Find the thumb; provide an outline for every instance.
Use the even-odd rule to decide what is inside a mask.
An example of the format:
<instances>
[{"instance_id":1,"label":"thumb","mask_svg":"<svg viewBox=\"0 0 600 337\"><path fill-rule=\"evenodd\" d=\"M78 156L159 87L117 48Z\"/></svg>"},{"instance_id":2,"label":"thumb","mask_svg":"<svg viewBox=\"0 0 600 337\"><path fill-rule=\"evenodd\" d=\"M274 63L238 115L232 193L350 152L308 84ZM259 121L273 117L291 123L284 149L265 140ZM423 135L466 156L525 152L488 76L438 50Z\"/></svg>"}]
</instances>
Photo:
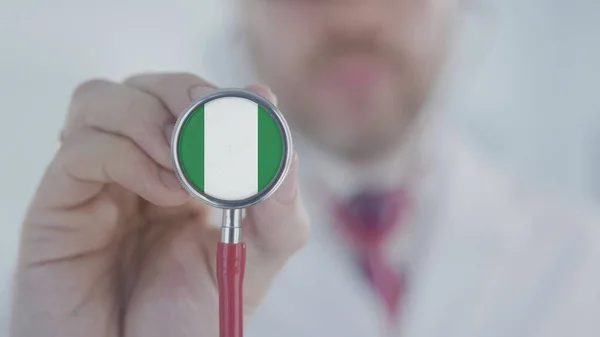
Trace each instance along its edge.
<instances>
[{"instance_id":1,"label":"thumb","mask_svg":"<svg viewBox=\"0 0 600 337\"><path fill-rule=\"evenodd\" d=\"M304 245L308 238L309 228L309 219L302 202L298 185L298 156L294 154L290 169L283 183L273 195L261 203L247 209L245 217L242 224L244 241L247 247L247 259L244 282L244 294L245 308L251 310L256 308L268 289L271 282L289 258L300 248ZM277 104L277 100L270 88L262 85L255 84L245 87L248 89L270 100L273 104Z\"/></svg>"},{"instance_id":2,"label":"thumb","mask_svg":"<svg viewBox=\"0 0 600 337\"><path fill-rule=\"evenodd\" d=\"M242 224L244 240L247 246L247 262L244 286L246 308L256 308L269 286L271 281L291 256L306 243L310 227L309 219L302 202L299 191L297 174L298 164L298 156L294 155L291 167L284 182L272 197L259 204L248 209Z\"/></svg>"},{"instance_id":3,"label":"thumb","mask_svg":"<svg viewBox=\"0 0 600 337\"><path fill-rule=\"evenodd\" d=\"M263 258L285 260L307 241L309 228L309 220L302 202L298 185L297 173L298 167L298 156L294 155L289 172L280 188L269 198L262 203L248 209L243 225L247 245Z\"/></svg>"},{"instance_id":4,"label":"thumb","mask_svg":"<svg viewBox=\"0 0 600 337\"><path fill-rule=\"evenodd\" d=\"M249 249L248 254L254 255L259 260L283 261L304 244L308 237L309 225L308 217L301 199L298 184L298 156L294 152L288 173L278 190L268 199L248 209L243 224L244 237ZM270 100L273 104L277 104L277 100L271 89L263 85L254 84L246 87Z\"/></svg>"}]
</instances>

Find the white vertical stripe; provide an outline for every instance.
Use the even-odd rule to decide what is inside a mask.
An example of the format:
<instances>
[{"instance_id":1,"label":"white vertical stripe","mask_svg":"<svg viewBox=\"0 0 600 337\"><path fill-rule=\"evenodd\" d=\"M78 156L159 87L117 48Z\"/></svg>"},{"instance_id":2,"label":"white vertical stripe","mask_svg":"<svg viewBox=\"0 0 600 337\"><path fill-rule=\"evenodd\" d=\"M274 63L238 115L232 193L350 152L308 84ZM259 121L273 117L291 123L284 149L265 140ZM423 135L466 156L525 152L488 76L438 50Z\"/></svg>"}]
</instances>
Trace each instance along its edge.
<instances>
[{"instance_id":1,"label":"white vertical stripe","mask_svg":"<svg viewBox=\"0 0 600 337\"><path fill-rule=\"evenodd\" d=\"M204 160L205 170L205 193L216 198L228 200L237 200L249 197L258 192L258 108L257 104L247 99L235 97L225 97L208 102L205 106L205 156Z\"/></svg>"}]
</instances>

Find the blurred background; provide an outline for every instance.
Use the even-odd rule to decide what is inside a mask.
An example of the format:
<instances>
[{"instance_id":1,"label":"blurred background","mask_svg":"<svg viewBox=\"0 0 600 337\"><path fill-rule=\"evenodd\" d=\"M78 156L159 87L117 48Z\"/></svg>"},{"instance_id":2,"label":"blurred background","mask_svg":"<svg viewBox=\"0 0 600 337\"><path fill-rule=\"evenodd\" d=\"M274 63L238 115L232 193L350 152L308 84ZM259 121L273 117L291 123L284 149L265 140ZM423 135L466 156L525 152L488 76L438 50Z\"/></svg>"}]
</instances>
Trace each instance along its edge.
<instances>
[{"instance_id":1,"label":"blurred background","mask_svg":"<svg viewBox=\"0 0 600 337\"><path fill-rule=\"evenodd\" d=\"M0 135L0 157L3 158L0 177L0 256L0 298L9 297L6 283L17 249L19 224L40 177L58 145L58 136L72 89L80 82L92 76L118 80L132 73L147 71L192 71L220 85L232 85L224 75L221 79L209 60L214 56L210 47L229 29L228 1L208 0L104 0L91 1L59 0L0 0L0 96L3 131ZM460 49L455 66L461 74L448 89L449 104L447 113L465 128L499 162L522 177L546 189L586 203L600 203L600 96L597 91L600 87L600 2L596 0L472 0L466 9ZM0 328L8 318L0 317Z\"/></svg>"}]
</instances>

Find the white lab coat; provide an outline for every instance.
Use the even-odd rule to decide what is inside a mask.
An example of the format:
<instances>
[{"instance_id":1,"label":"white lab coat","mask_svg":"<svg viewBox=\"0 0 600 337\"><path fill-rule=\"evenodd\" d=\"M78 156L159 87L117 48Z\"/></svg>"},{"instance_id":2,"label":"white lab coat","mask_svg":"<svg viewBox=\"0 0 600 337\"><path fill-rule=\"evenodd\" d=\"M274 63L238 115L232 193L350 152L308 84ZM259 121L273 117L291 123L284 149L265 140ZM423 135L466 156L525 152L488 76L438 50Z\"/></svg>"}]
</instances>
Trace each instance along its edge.
<instances>
[{"instance_id":1,"label":"white lab coat","mask_svg":"<svg viewBox=\"0 0 600 337\"><path fill-rule=\"evenodd\" d=\"M313 172L303 176L304 198L313 217L312 236L308 245L292 258L275 282L271 291L256 315L247 321L247 337L295 337L318 336L368 337L383 336L432 337L519 337L600 336L600 218L590 212L574 209L563 202L553 200L545 195L533 193L497 169L466 142L444 126L444 131L438 130L429 145L431 166L424 183L420 185L421 203L420 209L412 220L409 285L398 327L392 329L386 323L384 311L358 273L345 248L331 228L321 193L312 191L308 183L324 171L309 169L314 163L299 149L302 172ZM409 241L391 243L400 246Z\"/></svg>"},{"instance_id":2,"label":"white lab coat","mask_svg":"<svg viewBox=\"0 0 600 337\"><path fill-rule=\"evenodd\" d=\"M409 285L398 327L391 328L386 325L385 312L359 274L347 251L332 228L323 206L323 195L309 187L320 172L326 180L344 174L334 171L325 172L315 168L314 158L298 146L301 167L302 193L312 219L312 235L307 246L296 254L283 269L260 308L246 323L246 337L292 337L325 336L362 337L396 336L415 337L566 337L600 337L600 218L591 212L573 208L564 203L530 191L501 172L459 137L446 129L435 136L429 145L431 164L425 182L418 186L422 201L419 212L411 219L412 234L410 240L393 238L391 246L411 246L406 260L410 261ZM403 168L399 166L399 173L386 178L404 178ZM4 297L3 306L7 307L8 301ZM389 183L384 176L375 176Z\"/></svg>"},{"instance_id":3,"label":"white lab coat","mask_svg":"<svg viewBox=\"0 0 600 337\"><path fill-rule=\"evenodd\" d=\"M600 217L590 211L574 208L563 203L529 191L496 168L444 124L426 146L431 167L423 184L419 185L417 194L423 194L419 212L411 220L412 235L391 238L392 256L396 248L411 247L402 258L411 264L410 279L398 327L387 327L385 312L359 274L343 243L331 228L321 191L311 189L317 175L323 174L319 182L330 183L341 175L334 168L316 167L310 151L299 146L303 196L312 219L312 234L308 244L292 258L275 281L267 297L254 316L246 321L246 337L382 337L393 336L416 337L566 337L600 337ZM226 83L251 83L245 67L232 67L244 59L242 54L240 59L218 61L223 66L208 68L207 79L219 78ZM402 162L386 166L393 171L378 182L393 184L406 178L405 168ZM332 184L336 190L353 179L351 175ZM3 306L8 307L8 299L2 299ZM235 50L229 43L226 50ZM221 75L209 74L212 69ZM376 173L369 177L380 178Z\"/></svg>"},{"instance_id":4,"label":"white lab coat","mask_svg":"<svg viewBox=\"0 0 600 337\"><path fill-rule=\"evenodd\" d=\"M410 222L411 235L391 238L391 255L407 255L400 259L410 264L409 285L398 327L390 328L386 323L384 310L363 280L343 243L331 228L323 191L311 187L325 184L346 194L353 190L344 191L344 184L352 184L357 176L341 174L342 166L321 166L317 163L325 157L313 156L313 150L294 139L300 158L303 196L312 219L312 234L308 245L292 258L278 277L263 304L246 325L246 337L305 337L309 336L378 337L396 336L411 337L595 337L600 336L600 214L590 207L577 207L517 180L487 158L445 120L437 116L417 147L430 166L423 183L416 187L420 209ZM215 53L206 62L214 66L208 76L219 80L227 86L237 86L256 82L245 49L225 34L225 38L215 39L214 48L228 53ZM386 166L388 170L370 172L367 176L391 186L409 178L411 169L406 167L406 155L399 155L399 161Z\"/></svg>"}]
</instances>

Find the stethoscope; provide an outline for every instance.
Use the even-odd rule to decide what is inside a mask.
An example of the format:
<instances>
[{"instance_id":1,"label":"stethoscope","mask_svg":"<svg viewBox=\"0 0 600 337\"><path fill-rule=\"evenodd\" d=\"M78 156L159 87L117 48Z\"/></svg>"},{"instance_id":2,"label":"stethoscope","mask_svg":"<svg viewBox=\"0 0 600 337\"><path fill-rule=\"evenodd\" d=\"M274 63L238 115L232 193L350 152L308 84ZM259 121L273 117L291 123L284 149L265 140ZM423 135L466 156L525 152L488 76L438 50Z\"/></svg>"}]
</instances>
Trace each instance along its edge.
<instances>
[{"instance_id":1,"label":"stethoscope","mask_svg":"<svg viewBox=\"0 0 600 337\"><path fill-rule=\"evenodd\" d=\"M290 130L283 116L273 104L265 98L248 90L236 89L222 89L207 94L195 102L180 116L175 125L172 138L172 153L176 174L186 190L195 198L210 206L223 209L220 241L217 250L217 278L219 297L219 315L220 337L243 337L243 282L245 267L246 247L242 240L242 210L263 201L276 191L283 181L290 167L292 156L292 142Z\"/></svg>"}]
</instances>

